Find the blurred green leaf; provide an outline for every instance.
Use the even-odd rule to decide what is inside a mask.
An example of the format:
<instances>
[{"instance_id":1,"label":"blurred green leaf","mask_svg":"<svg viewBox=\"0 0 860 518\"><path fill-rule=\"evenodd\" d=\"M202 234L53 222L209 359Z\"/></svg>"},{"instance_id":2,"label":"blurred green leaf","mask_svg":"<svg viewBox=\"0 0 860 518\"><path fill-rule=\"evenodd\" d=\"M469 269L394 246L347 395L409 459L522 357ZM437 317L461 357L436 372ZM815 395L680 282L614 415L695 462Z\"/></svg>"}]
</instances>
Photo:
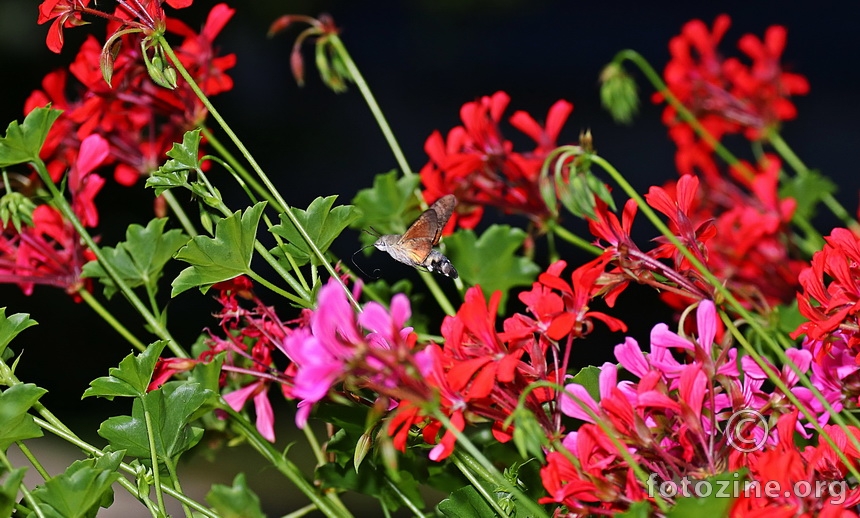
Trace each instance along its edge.
<instances>
[{"instance_id":1,"label":"blurred green leaf","mask_svg":"<svg viewBox=\"0 0 860 518\"><path fill-rule=\"evenodd\" d=\"M729 489L733 487L743 487L744 476L739 472L729 472L715 475L700 481L690 480L690 483L686 486L691 495L685 497L680 491L675 501L675 506L666 514L667 518L697 518L702 516L727 517L734 501L732 493Z\"/></svg>"},{"instance_id":2,"label":"blurred green leaf","mask_svg":"<svg viewBox=\"0 0 860 518\"><path fill-rule=\"evenodd\" d=\"M9 470L4 466L0 465L0 476L9 473L0 484L0 516L12 516L12 511L18 499L18 492L20 484L22 483L27 470L25 467Z\"/></svg>"},{"instance_id":3,"label":"blurred green leaf","mask_svg":"<svg viewBox=\"0 0 860 518\"><path fill-rule=\"evenodd\" d=\"M92 381L89 388L84 392L83 397L98 396L111 400L115 397L140 397L146 394L156 363L168 341L158 341L149 345L143 352L136 356L132 353L125 357L116 368L110 368L108 376L98 378Z\"/></svg>"},{"instance_id":4,"label":"blurred green leaf","mask_svg":"<svg viewBox=\"0 0 860 518\"><path fill-rule=\"evenodd\" d=\"M146 286L149 293L156 294L157 284L162 274L163 267L182 246L189 240L178 228L163 232L168 218L157 218L150 221L145 228L137 224L130 225L126 232L126 241L118 244L115 248L107 247L101 248L104 256L124 282L130 287ZM95 259L84 265L83 272L84 277L97 278L104 286L104 295L110 299L116 292L117 288L113 280Z\"/></svg>"},{"instance_id":5,"label":"blurred green leaf","mask_svg":"<svg viewBox=\"0 0 860 518\"><path fill-rule=\"evenodd\" d=\"M337 197L333 195L324 198L318 197L304 210L295 208L291 209L296 218L322 253L326 252L333 242L349 224L359 218L358 211L351 205L332 207ZM299 267L311 261L316 265L320 264L319 259L314 255L309 246L296 227L285 214L280 214L280 224L272 227L271 232L287 240L284 249L276 247L270 251L289 268L289 263L286 259L285 252L291 255Z\"/></svg>"},{"instance_id":6,"label":"blurred green leaf","mask_svg":"<svg viewBox=\"0 0 860 518\"><path fill-rule=\"evenodd\" d=\"M483 498L473 486L466 486L451 493L449 497L441 501L437 506L437 511L443 516L454 518L481 518L489 516L498 516L495 511Z\"/></svg>"},{"instance_id":7,"label":"blurred green leaf","mask_svg":"<svg viewBox=\"0 0 860 518\"><path fill-rule=\"evenodd\" d=\"M205 292L212 284L231 279L242 274L250 273L250 265L255 242L257 227L267 202L260 202L246 210L241 216L239 211L219 221L216 225L214 239L207 236L196 236L176 253L175 258L193 265L182 271L172 284L173 288L171 296L175 296L190 288L199 287Z\"/></svg>"},{"instance_id":8,"label":"blurred green leaf","mask_svg":"<svg viewBox=\"0 0 860 518\"><path fill-rule=\"evenodd\" d=\"M420 208L418 202L413 193L418 185L419 179L418 175L398 177L398 172L394 170L375 176L372 188L361 189L351 202L361 211L361 216L351 224L352 228L368 230L372 229L381 234L403 233L407 225L419 216ZM362 232L361 239L363 244L367 245L375 241L376 237Z\"/></svg>"},{"instance_id":9,"label":"blurred green leaf","mask_svg":"<svg viewBox=\"0 0 860 518\"><path fill-rule=\"evenodd\" d=\"M122 459L124 452L119 451L106 454L98 459L78 460L71 464L65 472L50 479L42 486L32 491L33 498L39 502L39 508L46 516L53 517L74 518L95 517L100 507L107 508L113 503L113 491L110 486L121 476L116 472Z\"/></svg>"},{"instance_id":10,"label":"blurred green leaf","mask_svg":"<svg viewBox=\"0 0 860 518\"><path fill-rule=\"evenodd\" d=\"M593 366L588 366L581 369L569 382L581 385L585 388L594 401L599 402L600 400L599 380L600 368Z\"/></svg>"},{"instance_id":11,"label":"blurred green leaf","mask_svg":"<svg viewBox=\"0 0 860 518\"><path fill-rule=\"evenodd\" d=\"M222 518L262 518L266 516L262 511L259 498L248 486L244 474L239 472L234 478L232 487L215 483L204 498Z\"/></svg>"},{"instance_id":12,"label":"blurred green leaf","mask_svg":"<svg viewBox=\"0 0 860 518\"><path fill-rule=\"evenodd\" d=\"M492 225L478 238L472 230L459 230L444 240L446 247L445 253L457 269L464 282L473 285L480 285L487 296L498 289L504 294L498 311L503 311L510 287L530 285L535 279L541 268L528 258L515 256L514 252L522 246L527 236L524 230L506 225Z\"/></svg>"},{"instance_id":13,"label":"blurred green leaf","mask_svg":"<svg viewBox=\"0 0 860 518\"><path fill-rule=\"evenodd\" d=\"M829 179L823 176L817 171L809 171L805 176L798 176L784 180L778 194L781 199L789 197L795 199L797 203L794 215L795 218L806 219L811 219L815 214L815 208L825 195L830 194L834 194L837 190L837 186Z\"/></svg>"}]
</instances>

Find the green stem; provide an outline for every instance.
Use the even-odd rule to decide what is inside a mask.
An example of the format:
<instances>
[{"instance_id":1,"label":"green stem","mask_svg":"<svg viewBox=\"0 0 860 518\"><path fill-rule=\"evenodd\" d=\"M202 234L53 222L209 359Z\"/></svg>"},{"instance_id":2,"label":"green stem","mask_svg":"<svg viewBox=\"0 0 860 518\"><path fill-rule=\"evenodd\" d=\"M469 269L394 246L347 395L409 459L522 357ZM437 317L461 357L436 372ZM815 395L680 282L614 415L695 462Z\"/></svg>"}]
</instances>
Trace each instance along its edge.
<instances>
[{"instance_id":1,"label":"green stem","mask_svg":"<svg viewBox=\"0 0 860 518\"><path fill-rule=\"evenodd\" d=\"M76 446L89 455L100 457L104 455L103 451L82 440L64 426L58 427L47 421L37 418L33 418L37 425L64 440ZM206 507L169 487L164 487L164 493L190 507L199 513L209 518L219 518L219 516L208 509ZM146 495L142 495L138 494L137 489L125 478L121 477L118 481L130 494L139 499L147 499ZM124 462L120 464L120 469L129 474L134 476L137 470L132 466Z\"/></svg>"},{"instance_id":2,"label":"green stem","mask_svg":"<svg viewBox=\"0 0 860 518\"><path fill-rule=\"evenodd\" d=\"M152 315L143 303L120 276L104 255L89 233L83 226L68 203L51 178L43 162L39 158L30 162L36 169L40 178L51 194L53 202L63 215L73 226L78 234L90 250L96 257L102 267L114 283L119 291L123 294L159 338L166 340L175 356L187 359L187 354L184 350L157 318Z\"/></svg>"},{"instance_id":3,"label":"green stem","mask_svg":"<svg viewBox=\"0 0 860 518\"><path fill-rule=\"evenodd\" d=\"M527 512L527 515L531 517L547 517L545 510L538 504L531 499L524 495L520 489L509 482L497 469L477 448L465 435L452 424L449 418L437 409L432 412L433 417L442 423L446 430L454 435L457 441L484 471L487 479L497 486L512 494Z\"/></svg>"},{"instance_id":4,"label":"green stem","mask_svg":"<svg viewBox=\"0 0 860 518\"><path fill-rule=\"evenodd\" d=\"M350 74L352 79L358 87L394 155L397 162L402 171L405 176L411 176L414 174L411 170L407 161L384 115L363 76L351 57L337 34L329 34L328 40L332 46L337 52Z\"/></svg>"},{"instance_id":5,"label":"green stem","mask_svg":"<svg viewBox=\"0 0 860 518\"><path fill-rule=\"evenodd\" d=\"M254 192L268 201L279 213L285 210L275 199L247 170L235 157L215 136L207 127L201 127L202 133L212 147L216 150L241 178L245 182L249 185Z\"/></svg>"},{"instance_id":6,"label":"green stem","mask_svg":"<svg viewBox=\"0 0 860 518\"><path fill-rule=\"evenodd\" d=\"M352 516L335 494L327 492L324 499L304 477L300 471L295 465L274 449L270 443L261 437L254 427L250 423L227 404L223 404L220 408L232 417L232 421L238 426L238 431L258 453L297 487L301 492L305 494L320 511L327 516L346 518Z\"/></svg>"},{"instance_id":7,"label":"green stem","mask_svg":"<svg viewBox=\"0 0 860 518\"><path fill-rule=\"evenodd\" d=\"M277 202L277 206L283 208L283 214L291 221L312 252L320 261L333 279L340 284L348 299L355 308L360 311L360 305L353 298L350 290L343 282L332 266L326 259L306 230L268 177L242 142L193 79L177 57L168 42L161 36L156 43L160 46L169 57L176 69L205 106L209 113L217 122L238 149L262 182L266 189L270 192Z\"/></svg>"},{"instance_id":8,"label":"green stem","mask_svg":"<svg viewBox=\"0 0 860 518\"><path fill-rule=\"evenodd\" d=\"M304 307L310 307L312 301L308 299L303 299L284 290L250 269L246 274L258 283L275 293Z\"/></svg>"},{"instance_id":9,"label":"green stem","mask_svg":"<svg viewBox=\"0 0 860 518\"><path fill-rule=\"evenodd\" d=\"M101 304L95 296L85 289L82 288L76 292L81 298L85 302L105 321L134 347L142 352L146 349L146 345L139 340L108 311Z\"/></svg>"},{"instance_id":10,"label":"green stem","mask_svg":"<svg viewBox=\"0 0 860 518\"><path fill-rule=\"evenodd\" d=\"M162 488L160 480L160 471L158 461L158 457L155 444L155 434L150 414L145 397L141 397L140 401L143 407L144 416L150 453L150 457L152 468L153 482L155 487L158 509L163 515L167 515L163 497Z\"/></svg>"},{"instance_id":11,"label":"green stem","mask_svg":"<svg viewBox=\"0 0 860 518\"><path fill-rule=\"evenodd\" d=\"M662 234L691 264L696 270L714 289L734 312L742 318L769 347L782 363L792 369L804 386L809 389L814 396L830 414L832 418L842 429L855 448L860 449L860 440L846 428L846 423L839 413L835 412L830 404L808 378L786 355L784 350L766 331L758 320L744 307L724 284L689 250L679 240L662 221L653 210L617 170L600 156L592 155L591 159L608 173L637 204L640 210ZM817 417L790 392L779 379L779 373L775 372L765 360L751 346L747 349L749 354L763 370L771 381L787 391L786 396L800 410L817 432L825 437L828 442L832 444L832 440L817 422ZM843 460L855 477L860 478L856 468ZM845 456L839 448L833 446L840 456ZM856 418L848 414L852 422L857 422Z\"/></svg>"},{"instance_id":12,"label":"green stem","mask_svg":"<svg viewBox=\"0 0 860 518\"><path fill-rule=\"evenodd\" d=\"M453 463L485 501L499 516L504 517L509 515L499 505L494 495L490 493L477 477L479 472L493 484L492 476L483 469L483 467L472 458L460 452L455 451L451 457Z\"/></svg>"},{"instance_id":13,"label":"green stem","mask_svg":"<svg viewBox=\"0 0 860 518\"><path fill-rule=\"evenodd\" d=\"M183 493L179 478L177 473L175 464L173 460L168 458L163 461L169 473L172 480L173 487L178 493ZM192 513L190 508L184 503L182 503L183 510L187 518L192 518Z\"/></svg>"},{"instance_id":14,"label":"green stem","mask_svg":"<svg viewBox=\"0 0 860 518\"><path fill-rule=\"evenodd\" d=\"M198 235L198 233L195 227L181 205L176 199L171 190L165 190L162 195L173 213L176 216L187 235L191 237Z\"/></svg>"},{"instance_id":15,"label":"green stem","mask_svg":"<svg viewBox=\"0 0 860 518\"><path fill-rule=\"evenodd\" d=\"M569 231L554 220L550 220L548 223L548 227L552 233L571 244L593 255L600 255L603 251L598 247Z\"/></svg>"},{"instance_id":16,"label":"green stem","mask_svg":"<svg viewBox=\"0 0 860 518\"><path fill-rule=\"evenodd\" d=\"M20 450L44 480L46 481L53 477L49 474L45 469L39 461L23 441L16 441L15 445L16 444Z\"/></svg>"},{"instance_id":17,"label":"green stem","mask_svg":"<svg viewBox=\"0 0 860 518\"><path fill-rule=\"evenodd\" d=\"M754 172L741 162L718 140L714 138L694 115L675 96L667 86L658 72L654 70L648 62L638 52L631 50L625 50L620 52L614 57L613 62L619 65L625 60L631 61L643 72L657 92L672 106L683 121L690 125L697 135L704 141L728 164L734 167L748 180L752 180L755 176Z\"/></svg>"},{"instance_id":18,"label":"green stem","mask_svg":"<svg viewBox=\"0 0 860 518\"><path fill-rule=\"evenodd\" d=\"M456 314L456 310L446 296L437 282L435 277L430 272L424 271L419 271L419 274L425 283L442 310L448 315L452 316Z\"/></svg>"},{"instance_id":19,"label":"green stem","mask_svg":"<svg viewBox=\"0 0 860 518\"><path fill-rule=\"evenodd\" d=\"M799 177L804 178L810 175L809 169L777 132L772 132L768 134L768 141L782 158L794 169ZM824 193L821 199L825 206L853 232L860 235L860 223L835 199L831 193Z\"/></svg>"},{"instance_id":20,"label":"green stem","mask_svg":"<svg viewBox=\"0 0 860 518\"><path fill-rule=\"evenodd\" d=\"M396 484L386 476L384 482L388 489L397 495L400 500L413 514L413 516L420 518L428 518L419 508L415 506L411 499L401 491L398 485Z\"/></svg>"}]
</instances>

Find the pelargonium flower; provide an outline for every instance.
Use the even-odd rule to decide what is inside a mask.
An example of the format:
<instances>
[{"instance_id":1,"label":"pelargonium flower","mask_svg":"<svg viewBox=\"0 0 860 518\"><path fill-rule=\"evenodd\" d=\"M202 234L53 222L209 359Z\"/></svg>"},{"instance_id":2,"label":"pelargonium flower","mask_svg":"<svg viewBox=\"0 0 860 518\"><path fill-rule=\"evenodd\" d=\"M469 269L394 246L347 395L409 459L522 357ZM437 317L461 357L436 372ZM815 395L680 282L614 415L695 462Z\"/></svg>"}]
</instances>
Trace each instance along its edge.
<instances>
[{"instance_id":1,"label":"pelargonium flower","mask_svg":"<svg viewBox=\"0 0 860 518\"><path fill-rule=\"evenodd\" d=\"M729 516L740 518L766 516L815 516L848 518L857 517L856 507L860 500L860 487L849 487L849 471L827 442L823 440L816 446L801 447L795 444L794 433L797 428L797 409L779 417L776 429L776 445L747 453L743 466L749 469L749 479L760 488L742 491L733 504ZM845 445L845 452L849 459L857 459L858 453L850 444L841 428L837 426L827 426L824 432L832 438L837 445ZM850 425L848 432L860 438L860 430ZM760 491L765 486L776 487L779 491Z\"/></svg>"},{"instance_id":2,"label":"pelargonium flower","mask_svg":"<svg viewBox=\"0 0 860 518\"><path fill-rule=\"evenodd\" d=\"M692 20L684 25L680 34L671 40L669 46L671 58L665 69L664 76L668 89L685 105L716 140L720 140L724 135L742 132L751 140L759 139L781 122L795 118L796 111L789 97L808 93L809 85L803 76L783 71L779 61L785 45L786 32L784 27L772 26L766 30L764 42L752 35L742 35L738 47L752 62L748 65L737 58L724 59L717 49L730 24L728 15L719 15L710 30L701 20ZM669 134L678 147L676 163L681 174L700 173L707 177L716 177L719 173L713 158L711 146L696 136L692 128L680 120L674 108L668 104L663 113L663 122L670 127ZM660 93L654 95L654 102L664 102Z\"/></svg>"},{"instance_id":3,"label":"pelargonium flower","mask_svg":"<svg viewBox=\"0 0 860 518\"><path fill-rule=\"evenodd\" d=\"M550 108L544 128L525 112L518 111L509 120L512 125L533 139L537 146L530 152L514 152L513 143L505 139L499 126L510 99L506 93L500 92L463 105L460 112L463 125L454 127L444 139L439 131L434 131L424 144L430 159L420 172L426 201L431 202L447 194L454 194L460 202L446 229L451 230L456 225L466 228L474 228L481 219L484 207L493 206L507 213L518 213L526 215L538 224L547 218L550 212L541 196L538 184L541 166L551 150L555 148L560 130L573 108L572 104L561 99Z\"/></svg>"},{"instance_id":4,"label":"pelargonium flower","mask_svg":"<svg viewBox=\"0 0 860 518\"><path fill-rule=\"evenodd\" d=\"M794 257L790 242L790 223L796 204L792 198L780 199L777 192L780 161L775 157L766 154L760 167L747 166L755 175L749 179L735 170L735 182L719 176L700 180L696 175L686 175L663 186L652 186L645 196L646 203L667 217L669 229L683 246L747 307L767 312L775 305L788 303L794 296L798 275L805 263ZM681 309L698 300L714 297L714 289L703 273L670 241L662 236L655 239L659 246L650 250L642 250L631 240L630 231L636 210L635 202L629 199L624 208L621 222L603 203L598 203L589 229L600 240L596 244L604 249L602 260L607 267L600 280L609 304L631 281L654 286L671 306Z\"/></svg>"},{"instance_id":5,"label":"pelargonium flower","mask_svg":"<svg viewBox=\"0 0 860 518\"><path fill-rule=\"evenodd\" d=\"M730 417L739 410L756 410L774 424L782 411L791 413L795 408L770 404L777 400L777 393L764 398L748 397L748 379L757 374L739 371L735 349L716 342L720 325L713 302L703 299L696 312L695 334L684 336L671 332L664 323L652 329L650 354L643 352L635 340L630 337L615 348L615 355L621 367L637 380L620 380L615 364L604 363L599 376L599 400L593 398L586 388L577 384L569 384L561 398L561 412L585 422L562 443L578 461L572 464L569 456L559 451L550 452L540 474L548 494L541 502L563 504L571 516L583 517L598 513L612 513L626 510L634 501L648 501L647 488L642 485L618 449L623 447L645 472L654 473L662 481L707 477L725 470L724 459L734 451L724 430ZM778 444L776 432L765 435L763 430L756 429L762 442L772 447ZM735 469L745 465L743 455L734 455ZM797 354L809 358L809 353L797 350ZM790 384L797 378L785 373Z\"/></svg>"},{"instance_id":6,"label":"pelargonium flower","mask_svg":"<svg viewBox=\"0 0 860 518\"><path fill-rule=\"evenodd\" d=\"M306 318L306 323L295 329L276 345L293 363L289 372L291 376L291 396L300 400L296 420L298 427L304 427L313 405L322 400L338 383L348 379L353 383L374 389L379 393L396 393L409 387L404 365L398 365L396 358L410 352L415 340L412 329L404 325L412 313L408 300L404 294L395 295L388 311L375 302L366 303L360 315L356 315L339 283L331 279L319 292L317 306Z\"/></svg>"},{"instance_id":7,"label":"pelargonium flower","mask_svg":"<svg viewBox=\"0 0 860 518\"><path fill-rule=\"evenodd\" d=\"M801 347L811 355L811 371L809 375L811 384L819 390L836 413L846 408L855 408L860 405L860 367L856 360L856 351L850 348L840 332L835 332L825 341L806 338ZM797 387L794 391L807 407L819 416L818 423L823 426L830 420L830 413L812 393L804 387Z\"/></svg>"},{"instance_id":8,"label":"pelargonium flower","mask_svg":"<svg viewBox=\"0 0 860 518\"><path fill-rule=\"evenodd\" d=\"M140 45L141 33L123 35L123 43L113 57L113 71L110 85L105 83L101 67L102 45L92 36L87 38L69 69L73 76L83 87L83 93L77 98L66 98L68 76L62 72L52 72L43 81L42 90L35 90L25 103L25 113L49 103L65 111L53 126L41 155L54 177L58 178L74 161L81 142L90 134L99 134L110 143L110 154L106 161L114 164L114 177L121 185L132 185L141 176L152 172L164 161L164 153L189 130L199 126L205 119L207 111L191 88L182 81L172 90L152 84L145 67ZM179 58L207 95L215 95L231 88L232 82L225 72L235 64L235 55L218 56L213 42L215 37L235 11L222 4L218 4L212 9L199 35L181 23L168 20L168 31L174 31L185 39L176 51Z\"/></svg>"},{"instance_id":9,"label":"pelargonium flower","mask_svg":"<svg viewBox=\"0 0 860 518\"><path fill-rule=\"evenodd\" d=\"M799 280L803 291L797 295L798 309L808 321L800 325L792 335L793 339L804 334L811 340L824 342L823 352L828 352L830 337L843 341L857 358L860 353L860 319L857 314L860 309L860 272L857 267L860 262L860 238L846 228L836 228L825 238L826 242L822 249L813 255L810 265L799 274Z\"/></svg>"}]
</instances>

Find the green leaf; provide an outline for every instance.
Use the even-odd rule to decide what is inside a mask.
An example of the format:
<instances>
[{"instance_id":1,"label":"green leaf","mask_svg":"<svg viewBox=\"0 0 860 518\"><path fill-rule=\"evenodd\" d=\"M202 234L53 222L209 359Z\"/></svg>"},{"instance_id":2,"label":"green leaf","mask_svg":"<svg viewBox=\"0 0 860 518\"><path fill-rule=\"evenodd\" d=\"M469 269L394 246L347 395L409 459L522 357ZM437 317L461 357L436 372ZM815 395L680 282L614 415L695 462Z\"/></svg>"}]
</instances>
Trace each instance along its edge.
<instances>
[{"instance_id":1,"label":"green leaf","mask_svg":"<svg viewBox=\"0 0 860 518\"><path fill-rule=\"evenodd\" d=\"M651 515L652 507L650 503L646 501L638 501L631 504L626 512L614 515L618 518L649 518Z\"/></svg>"},{"instance_id":2,"label":"green leaf","mask_svg":"<svg viewBox=\"0 0 860 518\"><path fill-rule=\"evenodd\" d=\"M131 416L120 416L112 417L103 422L98 431L99 435L108 440L114 449L125 449L127 455L143 459L149 459L150 452L144 413L144 407L149 411L154 433L156 455L161 459L173 459L199 442L204 431L189 424L200 412L208 411L210 405L214 403L215 393L204 389L197 383L173 381L164 384L161 388L134 400Z\"/></svg>"},{"instance_id":3,"label":"green leaf","mask_svg":"<svg viewBox=\"0 0 860 518\"><path fill-rule=\"evenodd\" d=\"M392 486L393 482L387 478L383 470L366 459L357 471L351 462L341 465L329 463L318 468L315 474L324 489L330 488L351 491L375 497L381 501L389 510L396 510L403 506L403 497L407 498L418 508L424 508L424 503L419 490L419 485L411 472L401 470L397 472L396 492Z\"/></svg>"},{"instance_id":4,"label":"green leaf","mask_svg":"<svg viewBox=\"0 0 860 518\"><path fill-rule=\"evenodd\" d=\"M381 234L401 233L405 231L406 225L415 219L420 212L418 202L413 194L419 182L418 175L398 177L397 171L393 170L387 173L376 175L372 188L362 189L357 193L352 202L361 212L361 216L353 222L352 228L365 229L373 229ZM362 232L361 240L366 245L375 241L376 237Z\"/></svg>"},{"instance_id":5,"label":"green leaf","mask_svg":"<svg viewBox=\"0 0 860 518\"><path fill-rule=\"evenodd\" d=\"M581 369L570 381L571 383L575 383L583 386L596 403L600 401L599 381L600 368L593 366L588 366Z\"/></svg>"},{"instance_id":6,"label":"green leaf","mask_svg":"<svg viewBox=\"0 0 860 518\"><path fill-rule=\"evenodd\" d=\"M184 134L182 143L174 143L171 149L166 153L171 159L162 167L172 171L182 169L196 169L199 164L199 147L201 130L198 128L193 130L188 131Z\"/></svg>"},{"instance_id":7,"label":"green leaf","mask_svg":"<svg viewBox=\"0 0 860 518\"><path fill-rule=\"evenodd\" d=\"M837 190L837 186L829 179L823 176L817 171L809 171L805 176L798 176L785 180L779 191L779 198L795 198L797 205L793 217L799 219L811 219L815 214L816 206L826 194L834 194Z\"/></svg>"},{"instance_id":8,"label":"green leaf","mask_svg":"<svg viewBox=\"0 0 860 518\"><path fill-rule=\"evenodd\" d=\"M261 508L259 499L255 493L248 487L243 473L238 473L234 479L232 487L218 484L214 484L205 498L221 518L261 518L265 516Z\"/></svg>"},{"instance_id":9,"label":"green leaf","mask_svg":"<svg viewBox=\"0 0 860 518\"><path fill-rule=\"evenodd\" d=\"M14 469L8 472L8 475L3 482L0 482L0 516L12 516L12 511L18 499L18 493L19 487L23 481L27 469L22 467ZM6 466L0 466L0 476L7 472Z\"/></svg>"},{"instance_id":10,"label":"green leaf","mask_svg":"<svg viewBox=\"0 0 860 518\"><path fill-rule=\"evenodd\" d=\"M63 111L44 107L34 109L28 114L21 125L16 121L11 122L7 128L6 136L0 139L0 168L39 160L39 154L42 146L53 123Z\"/></svg>"},{"instance_id":11,"label":"green leaf","mask_svg":"<svg viewBox=\"0 0 860 518\"><path fill-rule=\"evenodd\" d=\"M0 355L4 352L9 343L22 331L32 326L37 325L36 321L29 318L29 314L23 313L16 313L7 318L5 314L6 308L4 307L0 309Z\"/></svg>"},{"instance_id":12,"label":"green leaf","mask_svg":"<svg viewBox=\"0 0 860 518\"><path fill-rule=\"evenodd\" d=\"M115 248L103 247L102 251L106 259L126 284L130 287L146 286L148 292L153 294L157 293L157 284L164 266L188 239L178 228L163 232L168 218L158 218L150 221L145 228L137 224L129 225L126 234L126 241L118 244ZM104 295L109 298L118 291L115 283L98 261L91 261L83 266L83 277L97 278L104 286Z\"/></svg>"},{"instance_id":13,"label":"green leaf","mask_svg":"<svg viewBox=\"0 0 860 518\"><path fill-rule=\"evenodd\" d=\"M451 493L449 497L441 501L437 506L438 512L443 516L455 518L480 518L497 515L495 511L483 498L473 486L466 486Z\"/></svg>"},{"instance_id":14,"label":"green leaf","mask_svg":"<svg viewBox=\"0 0 860 518\"><path fill-rule=\"evenodd\" d=\"M146 180L146 187L153 187L157 196L169 188L184 186L188 184L189 171L196 170L199 166L199 156L200 128L188 131L184 134L182 143L174 143L171 149L166 154L171 158Z\"/></svg>"},{"instance_id":15,"label":"green leaf","mask_svg":"<svg viewBox=\"0 0 860 518\"><path fill-rule=\"evenodd\" d=\"M691 480L686 484L686 490L691 496L682 497L684 488L679 483L679 493L675 505L666 516L670 518L696 518L702 516L712 516L717 517L728 516L729 510L734 502L732 487L743 487L745 477L740 476L740 471L723 473L709 477L701 481Z\"/></svg>"},{"instance_id":16,"label":"green leaf","mask_svg":"<svg viewBox=\"0 0 860 518\"><path fill-rule=\"evenodd\" d=\"M329 196L325 198L317 197L306 210L291 208L292 212L301 225L322 253L326 252L336 238L349 224L357 219L359 215L353 206L349 205L332 208L337 196ZM316 265L321 264L295 226L285 214L280 214L280 224L272 227L269 231L283 238L288 242L283 249L277 247L271 250L272 254L286 263L285 252L291 255L299 267L311 261Z\"/></svg>"},{"instance_id":17,"label":"green leaf","mask_svg":"<svg viewBox=\"0 0 860 518\"><path fill-rule=\"evenodd\" d=\"M111 486L120 476L116 471L122 458L122 452L112 452L97 460L91 459L75 461L61 474L50 479L41 487L35 489L31 495L40 503L39 507L48 516L58 516L66 518L95 517L99 507L109 507L113 501L113 493Z\"/></svg>"},{"instance_id":18,"label":"green leaf","mask_svg":"<svg viewBox=\"0 0 860 518\"><path fill-rule=\"evenodd\" d=\"M200 287L204 292L213 284L231 279L242 274L250 273L250 265L254 247L257 227L267 202L260 202L246 210L241 216L239 211L221 220L216 224L215 237L197 236L177 252L175 258L189 263L193 265L183 270L172 284L173 288L171 296L175 296L193 287Z\"/></svg>"},{"instance_id":19,"label":"green leaf","mask_svg":"<svg viewBox=\"0 0 860 518\"><path fill-rule=\"evenodd\" d=\"M83 398L91 396L99 396L111 400L115 397L140 397L146 394L156 363L168 341L158 341L151 344L139 355L130 354L122 360L117 368L110 368L108 376L95 379L90 383L90 387L83 393Z\"/></svg>"},{"instance_id":20,"label":"green leaf","mask_svg":"<svg viewBox=\"0 0 860 518\"><path fill-rule=\"evenodd\" d=\"M10 445L17 441L43 436L41 428L35 423L28 411L47 391L33 384L18 384L4 390L0 395L0 450L5 452Z\"/></svg>"},{"instance_id":21,"label":"green leaf","mask_svg":"<svg viewBox=\"0 0 860 518\"><path fill-rule=\"evenodd\" d=\"M503 294L499 310L503 312L508 291L511 287L530 285L541 270L533 261L524 257L516 257L514 253L523 243L527 236L523 230L505 225L492 225L478 239L472 230L459 230L452 235L445 238L446 254L457 269L463 281L472 285L480 285L485 294L490 294L497 290L501 290Z\"/></svg>"}]
</instances>

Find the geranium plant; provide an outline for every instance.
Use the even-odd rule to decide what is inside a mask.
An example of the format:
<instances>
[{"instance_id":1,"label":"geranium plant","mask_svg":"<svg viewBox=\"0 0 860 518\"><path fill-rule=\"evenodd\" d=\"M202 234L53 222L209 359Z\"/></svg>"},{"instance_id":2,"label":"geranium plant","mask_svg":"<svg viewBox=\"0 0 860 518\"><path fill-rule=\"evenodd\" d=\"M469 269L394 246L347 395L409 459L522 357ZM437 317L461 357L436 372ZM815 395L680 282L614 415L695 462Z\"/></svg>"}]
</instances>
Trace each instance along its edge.
<instances>
[{"instance_id":1,"label":"geranium plant","mask_svg":"<svg viewBox=\"0 0 860 518\"><path fill-rule=\"evenodd\" d=\"M134 351L91 383L83 398L132 399L131 415L114 415L99 425L99 443L86 442L39 401L45 390L15 375L32 317L6 309L0 315L0 516L94 516L122 490L140 501L139 515L166 516L169 500L178 501L185 516L263 517L259 500L240 472L231 486L215 484L202 500L185 494L177 465L184 454L209 447L213 433L249 447L308 503L290 515L367 516L343 503L344 493L363 493L378 499L378 513L423 516L858 516L860 425L853 412L860 394L860 224L833 196L834 184L806 167L780 135L780 126L798 115L791 98L809 93L807 78L780 67L787 30L777 25L739 39L736 54L723 55L729 16L689 21L669 43L671 58L662 76L635 51L620 51L601 74L601 102L621 124L637 114L639 88L651 90L676 151L677 179L639 194L583 131L577 143L558 142L574 105L554 100L540 116L507 109L517 104L503 90L464 102L458 126L427 136L425 165L414 173L330 16L285 15L271 23L270 35L295 38L288 65L299 84L313 69L334 93L357 87L394 154L397 170L376 175L345 205L333 186L320 181L319 197L302 209L278 189L209 99L232 88L235 54L222 53L215 41L235 9L214 4L204 22L179 21L192 0L118 0L112 9L83 0L44 0L37 11L52 52L68 53L63 35L101 18L108 34L89 34L66 69L49 72L0 141L2 176L0 278L37 298L44 284L65 290L73 303L90 305ZM378 280L330 250L335 240L360 237L368 248L383 234L402 235L417 218L421 227L396 242L401 261L420 268L419 282ZM109 244L98 238L100 189L113 182L153 193L155 216L129 223L124 241ZM614 306L632 283L652 288L677 319L653 326L647 345L624 334L628 317ZM216 299L219 308L192 345L172 336L168 297L187 300ZM63 472L50 473L27 442L48 432L78 447L83 455ZM313 472L299 469L274 425L285 420L302 432L317 465ZM615 361L579 369L571 362L577 348L613 346ZM22 450L43 481L32 486L5 453L12 447ZM460 274L441 277L426 269L430 253L444 253ZM820 206L832 212L843 225L821 233L809 220ZM121 322L110 309L130 304L146 326ZM248 204L229 206L221 193L240 187ZM596 327L619 333L615 343L593 343ZM655 229L644 240L630 232L637 217ZM452 213L427 207L450 194L457 199ZM592 256L584 262L565 255L559 241ZM487 223L489 213L506 213L518 226ZM578 236L567 223L585 219L589 233ZM185 268L171 279L164 275L166 265L177 262ZM749 150L726 148L727 136L749 144ZM280 417L276 398L296 410Z\"/></svg>"}]
</instances>

